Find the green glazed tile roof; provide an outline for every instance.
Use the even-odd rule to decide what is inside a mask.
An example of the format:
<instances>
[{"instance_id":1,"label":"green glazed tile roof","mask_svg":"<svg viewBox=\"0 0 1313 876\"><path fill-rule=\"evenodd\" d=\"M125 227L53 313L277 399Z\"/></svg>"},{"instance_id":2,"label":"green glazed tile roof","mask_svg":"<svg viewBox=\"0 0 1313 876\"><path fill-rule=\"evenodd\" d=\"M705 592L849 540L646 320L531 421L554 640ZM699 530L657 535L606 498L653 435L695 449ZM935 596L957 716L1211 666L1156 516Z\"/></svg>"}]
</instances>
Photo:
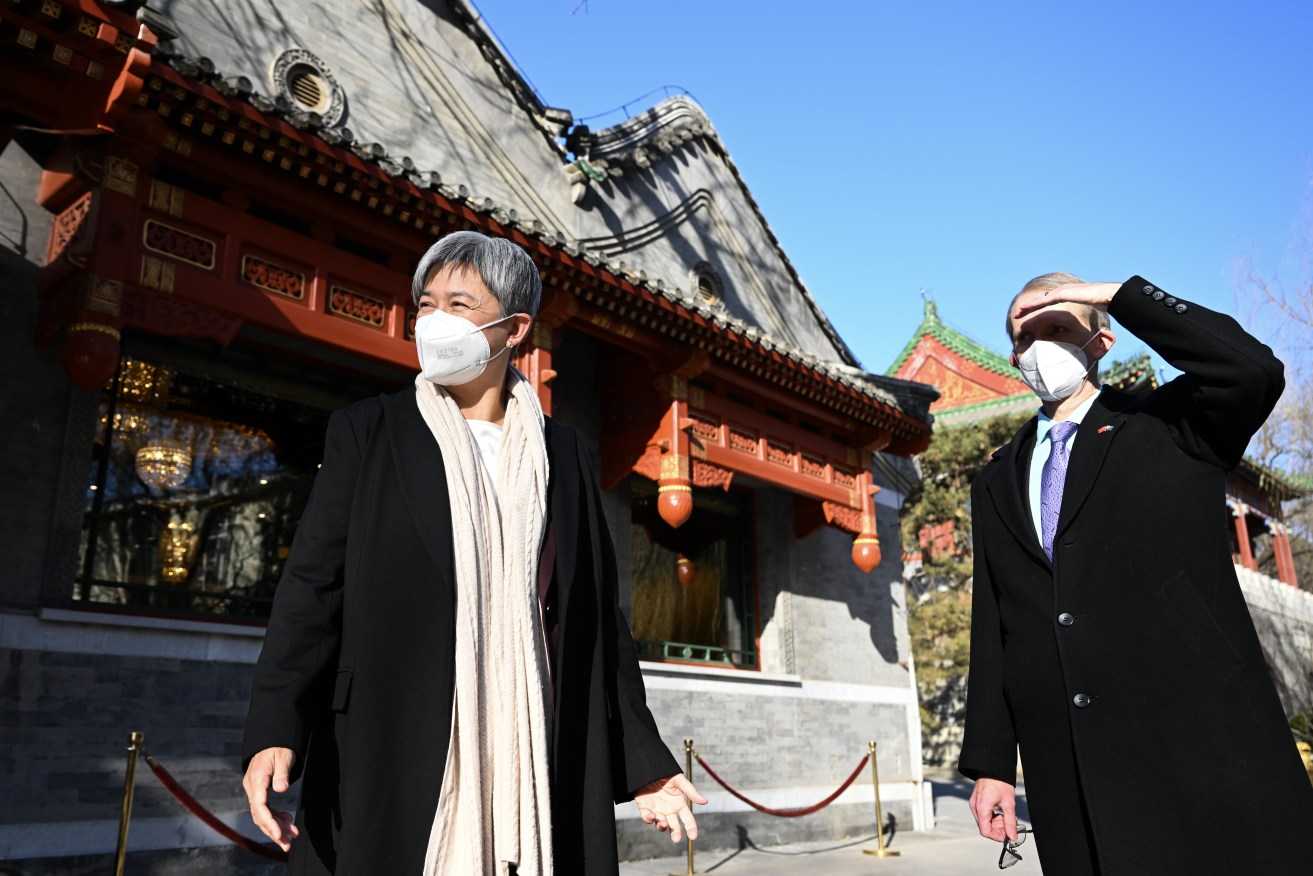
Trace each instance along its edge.
<instances>
[{"instance_id":1,"label":"green glazed tile roof","mask_svg":"<svg viewBox=\"0 0 1313 876\"><path fill-rule=\"evenodd\" d=\"M1313 480L1307 476L1291 474L1279 468L1268 466L1247 454L1242 460L1239 467L1242 471L1247 470L1255 479L1261 488L1266 490L1280 501L1295 498L1313 493Z\"/></svg>"},{"instance_id":2,"label":"green glazed tile roof","mask_svg":"<svg viewBox=\"0 0 1313 876\"><path fill-rule=\"evenodd\" d=\"M1121 361L1115 361L1109 364L1100 376L1103 383L1122 389L1127 389L1147 376L1150 388L1156 387L1156 377L1153 371L1149 353L1145 351L1127 360Z\"/></svg>"}]
</instances>

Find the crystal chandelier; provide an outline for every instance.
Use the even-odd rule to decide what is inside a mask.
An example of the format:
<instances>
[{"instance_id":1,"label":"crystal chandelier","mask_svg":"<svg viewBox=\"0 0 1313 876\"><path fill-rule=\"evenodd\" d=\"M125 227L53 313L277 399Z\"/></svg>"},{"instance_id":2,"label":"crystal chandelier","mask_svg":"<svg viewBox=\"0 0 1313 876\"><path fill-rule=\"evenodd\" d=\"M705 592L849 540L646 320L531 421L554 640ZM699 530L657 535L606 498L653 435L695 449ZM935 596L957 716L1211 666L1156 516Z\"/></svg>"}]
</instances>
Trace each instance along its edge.
<instances>
[{"instance_id":1,"label":"crystal chandelier","mask_svg":"<svg viewBox=\"0 0 1313 876\"><path fill-rule=\"evenodd\" d=\"M159 554L161 566L161 577L169 584L181 584L186 582L194 559L193 554L200 540L191 522L169 521L159 540Z\"/></svg>"},{"instance_id":2,"label":"crystal chandelier","mask_svg":"<svg viewBox=\"0 0 1313 876\"><path fill-rule=\"evenodd\" d=\"M182 485L191 474L193 461L192 455L185 449L172 441L160 441L140 447L135 456L135 470L141 481L149 487L162 491L176 488Z\"/></svg>"}]
</instances>

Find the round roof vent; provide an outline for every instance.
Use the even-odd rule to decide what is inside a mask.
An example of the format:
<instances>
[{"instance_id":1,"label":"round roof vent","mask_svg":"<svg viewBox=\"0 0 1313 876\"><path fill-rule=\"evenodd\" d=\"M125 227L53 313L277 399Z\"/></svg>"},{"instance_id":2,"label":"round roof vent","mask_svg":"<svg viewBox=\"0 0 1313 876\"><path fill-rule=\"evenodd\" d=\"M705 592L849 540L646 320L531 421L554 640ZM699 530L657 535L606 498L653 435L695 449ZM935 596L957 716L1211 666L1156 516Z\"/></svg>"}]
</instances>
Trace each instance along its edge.
<instances>
[{"instance_id":1,"label":"round roof vent","mask_svg":"<svg viewBox=\"0 0 1313 876\"><path fill-rule=\"evenodd\" d=\"M325 126L330 127L340 124L345 114L345 94L327 64L317 56L305 49L293 48L282 52L273 62L270 72L271 86L275 94L283 96L301 110L319 114Z\"/></svg>"},{"instance_id":2,"label":"round roof vent","mask_svg":"<svg viewBox=\"0 0 1313 876\"><path fill-rule=\"evenodd\" d=\"M720 303L723 290L723 284L717 271L706 262L700 262L690 270L690 282L691 290L705 305L716 305Z\"/></svg>"},{"instance_id":3,"label":"round roof vent","mask_svg":"<svg viewBox=\"0 0 1313 876\"><path fill-rule=\"evenodd\" d=\"M293 100L308 110L322 113L328 106L330 93L323 80L313 68L300 64L293 67L288 76L289 89Z\"/></svg>"}]
</instances>

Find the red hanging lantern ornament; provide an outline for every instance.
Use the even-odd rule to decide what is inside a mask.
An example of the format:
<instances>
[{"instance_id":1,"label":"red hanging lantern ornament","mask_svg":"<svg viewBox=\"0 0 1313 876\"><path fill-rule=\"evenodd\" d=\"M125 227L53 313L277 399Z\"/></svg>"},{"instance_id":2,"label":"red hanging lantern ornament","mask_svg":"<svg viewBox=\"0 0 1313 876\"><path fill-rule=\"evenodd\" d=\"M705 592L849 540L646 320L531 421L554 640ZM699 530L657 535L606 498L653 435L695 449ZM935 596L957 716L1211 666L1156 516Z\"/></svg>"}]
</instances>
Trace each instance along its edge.
<instances>
[{"instance_id":1,"label":"red hanging lantern ornament","mask_svg":"<svg viewBox=\"0 0 1313 876\"><path fill-rule=\"evenodd\" d=\"M681 553L678 556L676 562L676 573L679 583L685 588L689 587L696 571L695 564L688 557Z\"/></svg>"},{"instance_id":2,"label":"red hanging lantern ornament","mask_svg":"<svg viewBox=\"0 0 1313 876\"><path fill-rule=\"evenodd\" d=\"M858 489L861 501L862 517L860 531L854 541L852 551L852 560L861 571L868 574L874 570L881 562L881 554L879 539L876 533L876 515L873 496L881 489L873 483L873 475L868 471L863 471L858 477Z\"/></svg>"},{"instance_id":3,"label":"red hanging lantern ornament","mask_svg":"<svg viewBox=\"0 0 1313 876\"><path fill-rule=\"evenodd\" d=\"M658 483L658 512L660 517L673 528L681 527L690 518L693 508L692 485L687 479L661 478Z\"/></svg>"},{"instance_id":4,"label":"red hanging lantern ornament","mask_svg":"<svg viewBox=\"0 0 1313 876\"><path fill-rule=\"evenodd\" d=\"M73 322L69 327L62 354L62 365L73 383L86 391L103 386L113 376L120 359L120 331L113 326L94 321Z\"/></svg>"},{"instance_id":5,"label":"red hanging lantern ornament","mask_svg":"<svg viewBox=\"0 0 1313 876\"><path fill-rule=\"evenodd\" d=\"M852 550L852 559L855 565L864 573L870 573L881 563L881 553L878 536L873 532L863 532L855 538Z\"/></svg>"},{"instance_id":6,"label":"red hanging lantern ornament","mask_svg":"<svg viewBox=\"0 0 1313 876\"><path fill-rule=\"evenodd\" d=\"M75 385L87 390L99 388L112 378L118 366L120 357L122 284L99 276L89 275L80 281L82 285L76 294L74 305L66 318L69 322L62 355L62 364L66 372Z\"/></svg>"}]
</instances>

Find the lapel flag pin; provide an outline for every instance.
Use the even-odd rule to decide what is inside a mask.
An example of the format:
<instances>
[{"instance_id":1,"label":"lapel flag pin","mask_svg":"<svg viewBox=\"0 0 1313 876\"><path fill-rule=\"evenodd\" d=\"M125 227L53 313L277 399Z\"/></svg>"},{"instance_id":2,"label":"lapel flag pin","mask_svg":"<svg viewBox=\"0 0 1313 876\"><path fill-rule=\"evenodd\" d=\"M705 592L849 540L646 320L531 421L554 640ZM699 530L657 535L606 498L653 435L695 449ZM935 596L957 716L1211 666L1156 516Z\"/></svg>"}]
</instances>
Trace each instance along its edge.
<instances>
[{"instance_id":1,"label":"lapel flag pin","mask_svg":"<svg viewBox=\"0 0 1313 876\"><path fill-rule=\"evenodd\" d=\"M1112 431L1114 427L1111 425L1104 425L1097 430L1097 434L1103 434L1107 432Z\"/></svg>"}]
</instances>

